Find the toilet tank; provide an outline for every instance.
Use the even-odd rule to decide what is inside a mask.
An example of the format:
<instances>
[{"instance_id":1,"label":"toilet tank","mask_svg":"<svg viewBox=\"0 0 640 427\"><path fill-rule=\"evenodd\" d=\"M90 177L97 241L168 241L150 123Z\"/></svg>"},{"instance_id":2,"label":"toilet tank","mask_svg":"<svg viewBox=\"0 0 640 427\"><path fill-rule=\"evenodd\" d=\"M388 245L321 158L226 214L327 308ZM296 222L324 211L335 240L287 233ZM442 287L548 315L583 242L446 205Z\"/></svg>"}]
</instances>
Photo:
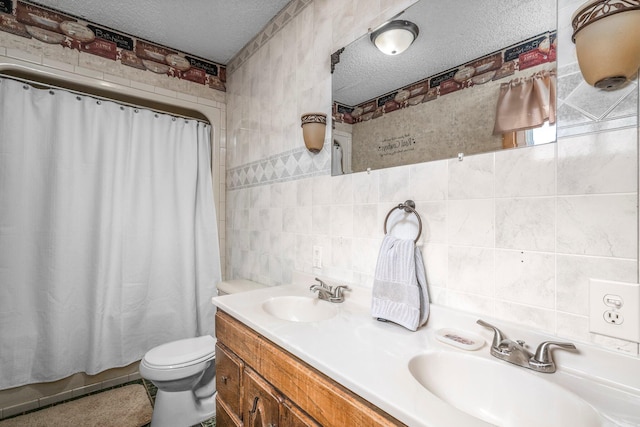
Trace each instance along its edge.
<instances>
[{"instance_id":1,"label":"toilet tank","mask_svg":"<svg viewBox=\"0 0 640 427\"><path fill-rule=\"evenodd\" d=\"M259 289L267 287L267 286L250 280L244 279L234 279L230 280L219 282L217 286L219 296L224 295L231 294Z\"/></svg>"}]
</instances>

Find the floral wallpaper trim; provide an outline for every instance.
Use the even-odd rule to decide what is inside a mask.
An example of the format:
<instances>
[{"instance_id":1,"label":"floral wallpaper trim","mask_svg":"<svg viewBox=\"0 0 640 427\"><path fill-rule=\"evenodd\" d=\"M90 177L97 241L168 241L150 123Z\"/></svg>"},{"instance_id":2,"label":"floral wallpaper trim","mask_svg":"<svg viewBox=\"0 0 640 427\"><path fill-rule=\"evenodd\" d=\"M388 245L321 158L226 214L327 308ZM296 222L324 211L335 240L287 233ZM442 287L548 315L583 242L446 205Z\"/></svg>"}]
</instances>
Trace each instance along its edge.
<instances>
[{"instance_id":1,"label":"floral wallpaper trim","mask_svg":"<svg viewBox=\"0 0 640 427\"><path fill-rule=\"evenodd\" d=\"M524 70L545 63L556 61L557 37L557 32L546 32L501 50L424 79L355 106L349 106L335 102L332 107L333 121L351 124L366 121L380 117L387 113L434 100L441 96L478 85L497 80L513 75L517 71ZM332 55L332 62L339 59L333 56L339 56L339 51Z\"/></svg>"},{"instance_id":2,"label":"floral wallpaper trim","mask_svg":"<svg viewBox=\"0 0 640 427\"><path fill-rule=\"evenodd\" d=\"M47 44L56 44L72 49L106 58L115 61L120 61L123 65L201 84L215 90L226 92L226 67L159 45L147 42L113 30L52 10L17 0L0 0L0 30Z\"/></svg>"},{"instance_id":3,"label":"floral wallpaper trim","mask_svg":"<svg viewBox=\"0 0 640 427\"><path fill-rule=\"evenodd\" d=\"M264 29L257 34L252 40L231 59L227 65L227 70L230 75L237 69L267 42L282 28L297 15L314 0L292 0L284 9L268 22Z\"/></svg>"}]
</instances>

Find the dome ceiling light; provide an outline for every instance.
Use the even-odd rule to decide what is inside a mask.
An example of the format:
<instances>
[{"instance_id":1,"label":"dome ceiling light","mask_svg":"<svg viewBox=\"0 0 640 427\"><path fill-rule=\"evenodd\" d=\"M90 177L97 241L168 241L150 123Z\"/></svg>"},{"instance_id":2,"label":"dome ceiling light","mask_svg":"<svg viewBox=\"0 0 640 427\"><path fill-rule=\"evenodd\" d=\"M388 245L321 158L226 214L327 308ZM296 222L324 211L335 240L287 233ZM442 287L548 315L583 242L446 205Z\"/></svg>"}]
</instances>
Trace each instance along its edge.
<instances>
[{"instance_id":1,"label":"dome ceiling light","mask_svg":"<svg viewBox=\"0 0 640 427\"><path fill-rule=\"evenodd\" d=\"M378 49L385 54L390 55L396 55L405 51L413 42L417 38L419 31L418 26L410 21L402 20L394 20L380 27L371 33L371 40Z\"/></svg>"}]
</instances>

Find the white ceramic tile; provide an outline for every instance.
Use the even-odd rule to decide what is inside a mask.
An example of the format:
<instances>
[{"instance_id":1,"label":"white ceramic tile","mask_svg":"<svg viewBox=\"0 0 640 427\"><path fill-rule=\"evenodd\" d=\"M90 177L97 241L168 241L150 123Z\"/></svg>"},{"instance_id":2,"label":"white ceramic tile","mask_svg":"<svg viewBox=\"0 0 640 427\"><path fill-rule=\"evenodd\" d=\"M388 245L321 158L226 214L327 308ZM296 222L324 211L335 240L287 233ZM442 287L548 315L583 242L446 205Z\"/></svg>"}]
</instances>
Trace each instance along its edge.
<instances>
[{"instance_id":1,"label":"white ceramic tile","mask_svg":"<svg viewBox=\"0 0 640 427\"><path fill-rule=\"evenodd\" d=\"M353 239L341 237L331 237L331 253L330 264L333 268L344 269L349 269L352 265Z\"/></svg>"},{"instance_id":2,"label":"white ceramic tile","mask_svg":"<svg viewBox=\"0 0 640 427\"><path fill-rule=\"evenodd\" d=\"M380 170L379 173L379 195L381 202L391 202L395 204L401 203L412 198L410 187L410 169L406 167L396 167Z\"/></svg>"},{"instance_id":3,"label":"white ceramic tile","mask_svg":"<svg viewBox=\"0 0 640 427\"><path fill-rule=\"evenodd\" d=\"M131 87L141 90L149 92L154 92L154 86L149 84L133 80L131 82Z\"/></svg>"},{"instance_id":4,"label":"white ceramic tile","mask_svg":"<svg viewBox=\"0 0 640 427\"><path fill-rule=\"evenodd\" d=\"M538 252L532 252L501 250L495 250L495 257L495 294L498 299L546 308L555 309L555 258L554 254Z\"/></svg>"},{"instance_id":5,"label":"white ceramic tile","mask_svg":"<svg viewBox=\"0 0 640 427\"><path fill-rule=\"evenodd\" d=\"M333 204L352 204L354 199L353 190L352 175L340 175L342 176L331 177L331 199Z\"/></svg>"},{"instance_id":6,"label":"white ceramic tile","mask_svg":"<svg viewBox=\"0 0 640 427\"><path fill-rule=\"evenodd\" d=\"M494 272L494 250L490 249L466 247L450 246L448 252L448 277L447 288L453 290L470 294L482 295L490 297L494 297L495 270Z\"/></svg>"},{"instance_id":7,"label":"white ceramic tile","mask_svg":"<svg viewBox=\"0 0 640 427\"><path fill-rule=\"evenodd\" d=\"M555 198L546 198L539 198L495 199L496 248L518 249L542 251L551 251L555 249Z\"/></svg>"},{"instance_id":8,"label":"white ceramic tile","mask_svg":"<svg viewBox=\"0 0 640 427\"><path fill-rule=\"evenodd\" d=\"M622 259L607 257L600 257L565 255L557 255L556 299L557 310L564 312L587 316L589 312L588 304L589 290L589 279L602 279L626 282L637 282L638 266L636 259Z\"/></svg>"},{"instance_id":9,"label":"white ceramic tile","mask_svg":"<svg viewBox=\"0 0 640 427\"><path fill-rule=\"evenodd\" d=\"M45 57L45 58L42 59L42 64L48 67L49 67L69 72L73 72L74 70L74 65L64 62ZM105 74L105 80L107 76Z\"/></svg>"},{"instance_id":10,"label":"white ceramic tile","mask_svg":"<svg viewBox=\"0 0 640 427\"><path fill-rule=\"evenodd\" d=\"M17 59L38 64L42 63L42 56L38 54L34 54L30 53L17 49L11 48L6 48L6 56Z\"/></svg>"},{"instance_id":11,"label":"white ceramic tile","mask_svg":"<svg viewBox=\"0 0 640 427\"><path fill-rule=\"evenodd\" d=\"M315 207L312 211L312 227L311 232L314 234L318 234L329 235L331 230L331 221L329 208L325 208L321 209Z\"/></svg>"},{"instance_id":12,"label":"white ceramic tile","mask_svg":"<svg viewBox=\"0 0 640 427\"><path fill-rule=\"evenodd\" d=\"M637 195L625 195L579 196L558 198L557 230L557 249L559 253L605 256L612 256L622 258L635 258L637 254Z\"/></svg>"},{"instance_id":13,"label":"white ceramic tile","mask_svg":"<svg viewBox=\"0 0 640 427\"><path fill-rule=\"evenodd\" d=\"M539 146L510 150L504 150L495 154L495 189L496 197L544 196L555 194L556 144L547 144Z\"/></svg>"},{"instance_id":14,"label":"white ceramic tile","mask_svg":"<svg viewBox=\"0 0 640 427\"><path fill-rule=\"evenodd\" d=\"M535 329L553 334L555 331L555 311L547 309L518 304L506 301L498 300L495 307L495 316L498 318L530 327ZM516 336L511 339L518 339Z\"/></svg>"},{"instance_id":15,"label":"white ceramic tile","mask_svg":"<svg viewBox=\"0 0 640 427\"><path fill-rule=\"evenodd\" d=\"M331 236L342 237L352 237L354 228L353 223L353 207L340 205L338 206L331 206L329 209L330 215L330 232Z\"/></svg>"},{"instance_id":16,"label":"white ceramic tile","mask_svg":"<svg viewBox=\"0 0 640 427\"><path fill-rule=\"evenodd\" d=\"M429 287L434 286L432 287L447 288L448 271L448 246L443 244L437 244L429 243L419 247L421 251L426 272L427 282Z\"/></svg>"},{"instance_id":17,"label":"white ceramic tile","mask_svg":"<svg viewBox=\"0 0 640 427\"><path fill-rule=\"evenodd\" d=\"M377 205L373 204L357 204L353 206L353 236L360 237L371 237L371 231L379 226L377 219L378 219L377 212Z\"/></svg>"},{"instance_id":18,"label":"white ceramic tile","mask_svg":"<svg viewBox=\"0 0 640 427\"><path fill-rule=\"evenodd\" d=\"M297 192L297 206L312 206L312 198L313 194L311 190L313 187L311 179L304 179L298 181Z\"/></svg>"},{"instance_id":19,"label":"white ceramic tile","mask_svg":"<svg viewBox=\"0 0 640 427\"><path fill-rule=\"evenodd\" d=\"M462 161L455 159L448 160L448 197L451 199L468 199L493 197L494 193L494 154L485 154L467 157Z\"/></svg>"},{"instance_id":20,"label":"white ceramic tile","mask_svg":"<svg viewBox=\"0 0 640 427\"><path fill-rule=\"evenodd\" d=\"M93 78L99 79L103 79L104 74L103 72L79 66L75 66L74 69L74 73Z\"/></svg>"},{"instance_id":21,"label":"white ceramic tile","mask_svg":"<svg viewBox=\"0 0 640 427\"><path fill-rule=\"evenodd\" d=\"M171 90L161 87L155 87L155 93L161 95L166 96L172 98L177 98L177 93L175 90ZM218 105L213 105L214 107Z\"/></svg>"},{"instance_id":22,"label":"white ceramic tile","mask_svg":"<svg viewBox=\"0 0 640 427\"><path fill-rule=\"evenodd\" d=\"M585 342L590 342L590 335L588 330L589 326L589 319L585 316L580 316L568 313L558 312L556 314L556 334L565 340L570 341L575 340Z\"/></svg>"},{"instance_id":23,"label":"white ceramic tile","mask_svg":"<svg viewBox=\"0 0 640 427\"><path fill-rule=\"evenodd\" d=\"M585 135L559 140L558 145L558 194L571 195L603 193L624 193L637 191L637 129L625 129L609 132Z\"/></svg>"},{"instance_id":24,"label":"white ceramic tile","mask_svg":"<svg viewBox=\"0 0 640 427\"><path fill-rule=\"evenodd\" d=\"M366 273L370 275L374 275L380 245L376 239L365 239L357 238L353 240L351 257L353 264L352 266L354 271Z\"/></svg>"},{"instance_id":25,"label":"white ceramic tile","mask_svg":"<svg viewBox=\"0 0 640 427\"><path fill-rule=\"evenodd\" d=\"M437 161L422 163L410 166L410 177L411 193L416 202L420 201L441 200L446 199L448 191L448 160Z\"/></svg>"},{"instance_id":26,"label":"white ceramic tile","mask_svg":"<svg viewBox=\"0 0 640 427\"><path fill-rule=\"evenodd\" d=\"M71 389L66 391L44 397L38 399L38 403L39 407L43 407L64 401L73 398L73 393Z\"/></svg>"},{"instance_id":27,"label":"white ceramic tile","mask_svg":"<svg viewBox=\"0 0 640 427\"><path fill-rule=\"evenodd\" d=\"M12 406L3 408L2 413L3 417L9 417L20 414L24 412L33 410L38 408L39 404L38 400L33 400L31 401Z\"/></svg>"},{"instance_id":28,"label":"white ceramic tile","mask_svg":"<svg viewBox=\"0 0 640 427\"><path fill-rule=\"evenodd\" d=\"M353 197L354 203L377 203L379 200L378 194L379 178L379 171L373 171L370 173L358 173L352 174L353 192Z\"/></svg>"},{"instance_id":29,"label":"white ceramic tile","mask_svg":"<svg viewBox=\"0 0 640 427\"><path fill-rule=\"evenodd\" d=\"M422 225L422 234L420 237L420 242L447 243L447 202L443 201L434 201L432 202L416 202L416 210L421 217Z\"/></svg>"},{"instance_id":30,"label":"white ceramic tile","mask_svg":"<svg viewBox=\"0 0 640 427\"><path fill-rule=\"evenodd\" d=\"M453 308L472 313L478 314L480 319L483 315L494 317L494 310L495 302L492 298L469 294L456 292L455 291L447 290L447 295L446 297L447 305Z\"/></svg>"},{"instance_id":31,"label":"white ceramic tile","mask_svg":"<svg viewBox=\"0 0 640 427\"><path fill-rule=\"evenodd\" d=\"M464 245L488 247L494 247L494 199L477 199L475 200L450 200L448 206L447 220L448 236L448 243L454 245Z\"/></svg>"}]
</instances>

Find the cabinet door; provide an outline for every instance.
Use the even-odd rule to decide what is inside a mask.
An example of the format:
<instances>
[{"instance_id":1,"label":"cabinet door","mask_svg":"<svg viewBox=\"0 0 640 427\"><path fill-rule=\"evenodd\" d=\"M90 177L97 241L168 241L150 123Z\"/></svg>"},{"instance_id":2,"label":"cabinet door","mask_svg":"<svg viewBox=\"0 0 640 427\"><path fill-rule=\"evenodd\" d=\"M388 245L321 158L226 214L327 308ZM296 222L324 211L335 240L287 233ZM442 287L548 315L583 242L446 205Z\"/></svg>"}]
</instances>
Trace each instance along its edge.
<instances>
[{"instance_id":1,"label":"cabinet door","mask_svg":"<svg viewBox=\"0 0 640 427\"><path fill-rule=\"evenodd\" d=\"M239 419L241 414L241 395L240 382L243 364L242 361L225 347L218 344L216 346L216 387L218 394L218 398L228 407L229 411Z\"/></svg>"},{"instance_id":2,"label":"cabinet door","mask_svg":"<svg viewBox=\"0 0 640 427\"><path fill-rule=\"evenodd\" d=\"M238 416L230 414L228 406L223 403L218 396L216 399L216 427L242 427L243 423L239 420Z\"/></svg>"},{"instance_id":3,"label":"cabinet door","mask_svg":"<svg viewBox=\"0 0 640 427\"><path fill-rule=\"evenodd\" d=\"M293 403L287 399L285 399L281 408L280 425L279 427L322 427L317 422Z\"/></svg>"},{"instance_id":4,"label":"cabinet door","mask_svg":"<svg viewBox=\"0 0 640 427\"><path fill-rule=\"evenodd\" d=\"M282 400L281 396L277 393L273 387L252 370L248 368L244 370L243 381L244 387L243 410L243 417L244 425L248 427L279 427L279 411Z\"/></svg>"}]
</instances>

